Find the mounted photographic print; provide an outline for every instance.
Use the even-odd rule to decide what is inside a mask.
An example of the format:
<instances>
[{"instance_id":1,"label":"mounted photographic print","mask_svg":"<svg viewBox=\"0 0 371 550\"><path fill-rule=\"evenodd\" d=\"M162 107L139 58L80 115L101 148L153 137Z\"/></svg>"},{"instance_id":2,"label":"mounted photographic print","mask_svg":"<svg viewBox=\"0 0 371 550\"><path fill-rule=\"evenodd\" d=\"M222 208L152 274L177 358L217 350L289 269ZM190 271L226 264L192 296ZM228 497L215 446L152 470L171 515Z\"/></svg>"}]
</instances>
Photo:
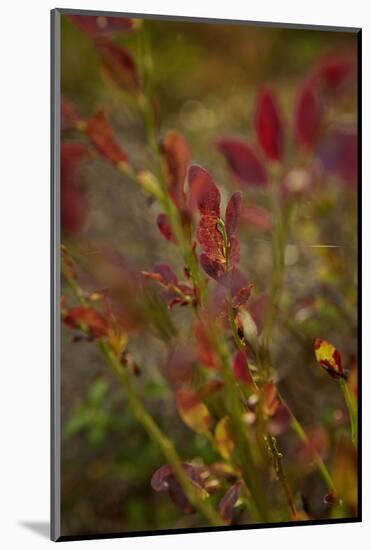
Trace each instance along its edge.
<instances>
[{"instance_id":1,"label":"mounted photographic print","mask_svg":"<svg viewBox=\"0 0 371 550\"><path fill-rule=\"evenodd\" d=\"M357 389L360 379L359 321L360 273L358 266L361 183L360 178L360 29L322 27L57 9L52 16L52 539L65 540L360 521L359 403Z\"/></svg>"}]
</instances>

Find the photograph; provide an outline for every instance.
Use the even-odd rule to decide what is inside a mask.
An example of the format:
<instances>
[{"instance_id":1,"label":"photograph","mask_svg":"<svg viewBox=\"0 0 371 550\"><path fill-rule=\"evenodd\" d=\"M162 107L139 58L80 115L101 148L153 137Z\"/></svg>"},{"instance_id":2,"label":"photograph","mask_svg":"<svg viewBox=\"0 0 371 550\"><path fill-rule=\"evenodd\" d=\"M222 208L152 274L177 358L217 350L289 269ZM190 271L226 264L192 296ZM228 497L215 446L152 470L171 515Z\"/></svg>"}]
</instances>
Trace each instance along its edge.
<instances>
[{"instance_id":1,"label":"photograph","mask_svg":"<svg viewBox=\"0 0 371 550\"><path fill-rule=\"evenodd\" d=\"M361 29L58 9L52 11L52 242L53 250L52 417L52 539L60 540L181 533L360 521L360 412L357 399L360 382L360 136Z\"/></svg>"}]
</instances>

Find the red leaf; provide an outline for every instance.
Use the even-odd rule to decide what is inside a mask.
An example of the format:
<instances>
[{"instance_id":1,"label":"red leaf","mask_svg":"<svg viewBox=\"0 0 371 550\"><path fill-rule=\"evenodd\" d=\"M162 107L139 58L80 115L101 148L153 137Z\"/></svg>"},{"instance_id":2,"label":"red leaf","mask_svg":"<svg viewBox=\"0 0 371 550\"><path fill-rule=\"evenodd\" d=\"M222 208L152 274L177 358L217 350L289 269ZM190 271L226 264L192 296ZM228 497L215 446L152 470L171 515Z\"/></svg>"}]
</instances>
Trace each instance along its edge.
<instances>
[{"instance_id":1,"label":"red leaf","mask_svg":"<svg viewBox=\"0 0 371 550\"><path fill-rule=\"evenodd\" d=\"M82 161L86 159L89 155L88 147L84 143L74 142L62 142L61 145L61 185L76 183L79 181L79 173L78 171Z\"/></svg>"},{"instance_id":2,"label":"red leaf","mask_svg":"<svg viewBox=\"0 0 371 550\"><path fill-rule=\"evenodd\" d=\"M178 285L178 280L172 269L169 265L170 264L162 263L157 263L154 267L154 272L159 274L162 278L165 283L169 284Z\"/></svg>"},{"instance_id":3,"label":"red leaf","mask_svg":"<svg viewBox=\"0 0 371 550\"><path fill-rule=\"evenodd\" d=\"M162 152L165 158L167 170L167 176L169 191L171 197L176 206L181 207L185 201L185 194L184 189L188 166L191 160L191 153L189 144L181 134L174 131L172 131L167 133L161 145Z\"/></svg>"},{"instance_id":4,"label":"red leaf","mask_svg":"<svg viewBox=\"0 0 371 550\"><path fill-rule=\"evenodd\" d=\"M90 15L85 16L83 15L68 15L67 17L83 31L90 36L94 37L101 34L125 31L131 30L137 26L137 20L129 18L123 17L96 16Z\"/></svg>"},{"instance_id":5,"label":"red leaf","mask_svg":"<svg viewBox=\"0 0 371 550\"><path fill-rule=\"evenodd\" d=\"M63 316L63 320L66 325L73 329L85 327L89 332L93 338L100 338L105 336L108 334L109 326L107 322L102 315L90 307L84 306L78 306L69 309Z\"/></svg>"},{"instance_id":6,"label":"red leaf","mask_svg":"<svg viewBox=\"0 0 371 550\"><path fill-rule=\"evenodd\" d=\"M238 182L244 185L248 185L260 187L265 187L267 184L267 174L264 166L255 153L248 144L242 141L224 139L217 142L217 147L220 153L224 156L226 160L232 175Z\"/></svg>"},{"instance_id":7,"label":"red leaf","mask_svg":"<svg viewBox=\"0 0 371 550\"><path fill-rule=\"evenodd\" d=\"M169 220L166 214L162 213L158 215L157 220L157 225L159 229L159 230L165 239L172 243L176 244L176 242L175 238L172 233L172 231Z\"/></svg>"},{"instance_id":8,"label":"red leaf","mask_svg":"<svg viewBox=\"0 0 371 550\"><path fill-rule=\"evenodd\" d=\"M239 221L241 209L241 204L242 196L241 192L237 191L231 197L229 201L226 209L225 220L226 232L229 239L235 236L237 229Z\"/></svg>"},{"instance_id":9,"label":"red leaf","mask_svg":"<svg viewBox=\"0 0 371 550\"><path fill-rule=\"evenodd\" d=\"M290 424L291 418L290 414L286 406L280 403L272 417L271 417L267 423L267 429L269 433L275 437L281 435L286 432Z\"/></svg>"},{"instance_id":10,"label":"red leaf","mask_svg":"<svg viewBox=\"0 0 371 550\"><path fill-rule=\"evenodd\" d=\"M238 307L244 304L248 299L251 293L252 285L248 283L247 279L238 269L234 269L229 272L224 274L224 276L220 277L219 281L232 295L232 307Z\"/></svg>"},{"instance_id":11,"label":"red leaf","mask_svg":"<svg viewBox=\"0 0 371 550\"><path fill-rule=\"evenodd\" d=\"M61 189L61 201L60 206L61 224L61 228L64 233L71 235L77 234L84 228L88 214L88 202L84 193L80 190L70 185L64 185Z\"/></svg>"},{"instance_id":12,"label":"red leaf","mask_svg":"<svg viewBox=\"0 0 371 550\"><path fill-rule=\"evenodd\" d=\"M218 359L213 347L206 329L204 324L200 320L195 324L194 331L196 341L197 357L199 362L205 366L215 368L218 366Z\"/></svg>"},{"instance_id":13,"label":"red leaf","mask_svg":"<svg viewBox=\"0 0 371 550\"><path fill-rule=\"evenodd\" d=\"M229 524L231 523L233 514L233 508L237 501L241 493L243 482L240 480L235 483L235 484L231 486L219 502L218 509L221 516L226 523Z\"/></svg>"},{"instance_id":14,"label":"red leaf","mask_svg":"<svg viewBox=\"0 0 371 550\"><path fill-rule=\"evenodd\" d=\"M270 231L272 228L272 221L271 216L268 211L263 208L253 204L248 204L243 206L241 214L241 219L248 224L255 226L263 231Z\"/></svg>"},{"instance_id":15,"label":"red leaf","mask_svg":"<svg viewBox=\"0 0 371 550\"><path fill-rule=\"evenodd\" d=\"M203 215L200 220L197 230L197 238L203 250L210 259L221 263L225 263L224 244L223 237L217 226L218 218L213 215Z\"/></svg>"},{"instance_id":16,"label":"red leaf","mask_svg":"<svg viewBox=\"0 0 371 550\"><path fill-rule=\"evenodd\" d=\"M112 130L107 121L104 112L101 110L95 113L88 121L86 131L88 136L100 154L115 165L120 163L127 164L128 162L128 158L126 154L119 145L115 139Z\"/></svg>"},{"instance_id":17,"label":"red leaf","mask_svg":"<svg viewBox=\"0 0 371 550\"><path fill-rule=\"evenodd\" d=\"M251 386L253 382L251 374L249 370L245 351L238 351L234 356L232 368L235 379L243 383L248 386Z\"/></svg>"},{"instance_id":18,"label":"red leaf","mask_svg":"<svg viewBox=\"0 0 371 550\"><path fill-rule=\"evenodd\" d=\"M192 512L193 509L176 478L173 473L171 466L167 464L157 470L153 475L151 479L151 487L156 491L168 491L170 496L173 501L183 512L188 513ZM195 488L197 488L201 491L203 491L203 479L201 475L202 469L190 464L183 463L182 468L187 476L193 484Z\"/></svg>"},{"instance_id":19,"label":"red leaf","mask_svg":"<svg viewBox=\"0 0 371 550\"><path fill-rule=\"evenodd\" d=\"M73 104L62 97L60 105L61 107L61 126L62 130L72 129L78 127L81 122L81 118L77 110Z\"/></svg>"},{"instance_id":20,"label":"red leaf","mask_svg":"<svg viewBox=\"0 0 371 550\"><path fill-rule=\"evenodd\" d=\"M225 265L217 261L211 259L205 254L201 254L199 260L200 260L200 264L204 271L213 279L218 280L225 272Z\"/></svg>"},{"instance_id":21,"label":"red leaf","mask_svg":"<svg viewBox=\"0 0 371 550\"><path fill-rule=\"evenodd\" d=\"M132 57L125 49L106 37L99 37L95 39L95 45L101 60L103 68L108 76L113 80L115 84L126 92L138 92L140 87L136 65Z\"/></svg>"},{"instance_id":22,"label":"red leaf","mask_svg":"<svg viewBox=\"0 0 371 550\"><path fill-rule=\"evenodd\" d=\"M300 146L311 149L316 144L322 125L322 104L317 91L312 81L309 81L304 84L299 92L297 99L295 113L295 132L296 138Z\"/></svg>"},{"instance_id":23,"label":"red leaf","mask_svg":"<svg viewBox=\"0 0 371 550\"><path fill-rule=\"evenodd\" d=\"M196 205L202 214L212 215L216 217L220 217L220 204L221 198L220 193L211 176L205 169L197 165L192 165L189 170L188 176L188 180L190 191L190 208L193 209Z\"/></svg>"},{"instance_id":24,"label":"red leaf","mask_svg":"<svg viewBox=\"0 0 371 550\"><path fill-rule=\"evenodd\" d=\"M264 89L259 92L257 103L255 118L255 126L258 140L262 149L268 158L273 161L281 161L283 153L283 132L281 118L278 106L276 100L271 91Z\"/></svg>"},{"instance_id":25,"label":"red leaf","mask_svg":"<svg viewBox=\"0 0 371 550\"><path fill-rule=\"evenodd\" d=\"M232 238L229 244L230 248L229 253L229 261L230 267L232 266L233 267L239 262L240 258L240 246L239 242L236 238Z\"/></svg>"},{"instance_id":26,"label":"red leaf","mask_svg":"<svg viewBox=\"0 0 371 550\"><path fill-rule=\"evenodd\" d=\"M319 64L317 69L317 73L324 91L328 93L336 93L346 85L354 74L355 66L353 59L348 55L329 55L322 59Z\"/></svg>"},{"instance_id":27,"label":"red leaf","mask_svg":"<svg viewBox=\"0 0 371 550\"><path fill-rule=\"evenodd\" d=\"M261 395L263 411L268 417L272 417L276 412L278 408L279 404L277 397L277 390L275 384L272 382L266 382L261 388Z\"/></svg>"},{"instance_id":28,"label":"red leaf","mask_svg":"<svg viewBox=\"0 0 371 550\"><path fill-rule=\"evenodd\" d=\"M358 145L357 134L354 129L340 128L334 130L329 134L321 145L319 154L325 169L335 174L345 183L349 185L357 185L358 161Z\"/></svg>"}]
</instances>

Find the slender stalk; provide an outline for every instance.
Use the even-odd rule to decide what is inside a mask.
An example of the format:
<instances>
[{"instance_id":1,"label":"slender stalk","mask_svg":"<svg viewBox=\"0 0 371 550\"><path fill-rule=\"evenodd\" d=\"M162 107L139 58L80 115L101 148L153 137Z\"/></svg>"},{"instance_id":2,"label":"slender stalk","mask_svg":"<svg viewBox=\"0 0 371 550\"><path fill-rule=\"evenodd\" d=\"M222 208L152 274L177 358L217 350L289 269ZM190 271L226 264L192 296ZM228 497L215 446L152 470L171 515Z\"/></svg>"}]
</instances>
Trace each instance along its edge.
<instances>
[{"instance_id":1,"label":"slender stalk","mask_svg":"<svg viewBox=\"0 0 371 550\"><path fill-rule=\"evenodd\" d=\"M208 496L206 492L200 494L200 490L194 486L185 473L180 459L172 442L166 437L152 417L145 409L142 403L134 391L131 385L130 380L124 368L105 342L101 341L97 344L103 355L116 375L126 394L128 401L137 420L140 423L154 443L158 445L164 456L170 465L174 474L181 486L190 503L209 521L211 525L217 526L223 523L220 517L215 511L207 500Z\"/></svg>"},{"instance_id":2,"label":"slender stalk","mask_svg":"<svg viewBox=\"0 0 371 550\"><path fill-rule=\"evenodd\" d=\"M285 474L282 462L282 455L278 450L276 438L269 434L266 438L268 448L273 460L273 466L284 495L285 496L292 519L296 519L297 515L297 511L291 491Z\"/></svg>"},{"instance_id":3,"label":"slender stalk","mask_svg":"<svg viewBox=\"0 0 371 550\"><path fill-rule=\"evenodd\" d=\"M358 427L357 406L355 400L351 395L347 384L344 379L340 379L339 381L347 407L350 420L351 427L352 441L356 448L358 444Z\"/></svg>"},{"instance_id":4,"label":"slender stalk","mask_svg":"<svg viewBox=\"0 0 371 550\"><path fill-rule=\"evenodd\" d=\"M329 490L336 492L335 486L330 474L324 462L319 454L316 451L314 454L314 462L325 483ZM291 426L299 438L303 443L307 444L309 443L309 439L301 424L293 414L291 410L288 408L291 418ZM287 406L285 402L285 406Z\"/></svg>"},{"instance_id":5,"label":"slender stalk","mask_svg":"<svg viewBox=\"0 0 371 550\"><path fill-rule=\"evenodd\" d=\"M210 504L205 498L208 498L206 491L203 492L192 483L186 475L182 466L182 462L173 444L162 431L153 418L146 410L131 385L128 375L123 366L104 340L99 340L97 343L100 350L119 381L124 390L129 403L137 420L145 430L149 436L160 449L170 465L175 476L192 506L196 509L214 526L222 525L223 521ZM87 305L87 302L82 291L79 286L73 278L69 277L65 270L65 277L68 284L76 297L81 304Z\"/></svg>"}]
</instances>

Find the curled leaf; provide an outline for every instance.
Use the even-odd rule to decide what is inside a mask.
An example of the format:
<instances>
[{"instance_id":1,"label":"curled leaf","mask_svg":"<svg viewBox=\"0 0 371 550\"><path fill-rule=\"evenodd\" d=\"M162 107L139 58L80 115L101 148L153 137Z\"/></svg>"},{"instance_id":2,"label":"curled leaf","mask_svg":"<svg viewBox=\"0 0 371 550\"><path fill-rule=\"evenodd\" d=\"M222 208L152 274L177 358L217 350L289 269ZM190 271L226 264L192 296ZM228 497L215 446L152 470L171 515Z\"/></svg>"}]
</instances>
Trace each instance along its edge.
<instances>
[{"instance_id":1,"label":"curled leaf","mask_svg":"<svg viewBox=\"0 0 371 550\"><path fill-rule=\"evenodd\" d=\"M220 204L221 198L219 190L215 184L211 175L203 168L197 165L192 165L189 170L188 175L188 182L190 190L190 196L189 200L191 209L198 207L202 215L210 215L216 217L220 217Z\"/></svg>"},{"instance_id":2,"label":"curled leaf","mask_svg":"<svg viewBox=\"0 0 371 550\"><path fill-rule=\"evenodd\" d=\"M345 379L346 377L342 367L341 360L341 356L338 350L331 344L325 340L317 338L315 341L315 357L317 361L328 373L331 377L337 380L341 378Z\"/></svg>"},{"instance_id":3,"label":"curled leaf","mask_svg":"<svg viewBox=\"0 0 371 550\"><path fill-rule=\"evenodd\" d=\"M181 389L176 392L176 399L178 411L185 424L191 429L197 433L207 433L210 429L212 420L209 412L205 404L201 401L197 395L190 390L186 389Z\"/></svg>"},{"instance_id":4,"label":"curled leaf","mask_svg":"<svg viewBox=\"0 0 371 550\"><path fill-rule=\"evenodd\" d=\"M103 111L99 109L88 121L86 131L89 138L100 154L115 165L123 163L124 165L128 164L128 158L126 154L115 139L111 128L108 123L105 115Z\"/></svg>"},{"instance_id":5,"label":"curled leaf","mask_svg":"<svg viewBox=\"0 0 371 550\"><path fill-rule=\"evenodd\" d=\"M264 166L256 154L246 142L238 140L230 140L224 139L217 142L217 147L220 153L225 157L232 176L241 184L249 186L266 187L267 183L267 174Z\"/></svg>"},{"instance_id":6,"label":"curled leaf","mask_svg":"<svg viewBox=\"0 0 371 550\"><path fill-rule=\"evenodd\" d=\"M268 158L273 161L281 161L283 153L283 132L281 118L276 100L271 91L267 89L262 89L258 96L255 117L255 128L259 143L263 151Z\"/></svg>"},{"instance_id":7,"label":"curled leaf","mask_svg":"<svg viewBox=\"0 0 371 550\"><path fill-rule=\"evenodd\" d=\"M241 493L243 485L243 482L240 480L230 487L226 493L219 502L218 509L221 516L226 523L229 524L231 523L233 514L233 509Z\"/></svg>"}]
</instances>

